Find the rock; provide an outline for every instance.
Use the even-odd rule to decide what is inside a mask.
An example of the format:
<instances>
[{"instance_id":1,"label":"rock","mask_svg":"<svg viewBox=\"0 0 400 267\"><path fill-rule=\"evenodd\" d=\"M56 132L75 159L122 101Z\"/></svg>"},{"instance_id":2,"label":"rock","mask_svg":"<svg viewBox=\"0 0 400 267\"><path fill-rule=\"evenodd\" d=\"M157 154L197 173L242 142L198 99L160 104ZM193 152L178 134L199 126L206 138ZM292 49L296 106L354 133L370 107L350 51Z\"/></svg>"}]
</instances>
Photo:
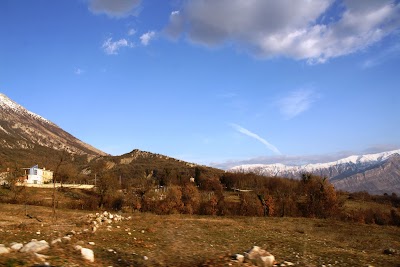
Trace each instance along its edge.
<instances>
[{"instance_id":1,"label":"rock","mask_svg":"<svg viewBox=\"0 0 400 267\"><path fill-rule=\"evenodd\" d=\"M285 264L287 266L294 266L295 264L291 262L285 261L282 263Z\"/></svg>"},{"instance_id":2,"label":"rock","mask_svg":"<svg viewBox=\"0 0 400 267\"><path fill-rule=\"evenodd\" d=\"M84 259L90 262L94 262L94 254L93 250L86 248L82 248L81 250L81 254Z\"/></svg>"},{"instance_id":3,"label":"rock","mask_svg":"<svg viewBox=\"0 0 400 267\"><path fill-rule=\"evenodd\" d=\"M149 259L147 258L149 257L145 256L142 258L146 261Z\"/></svg>"},{"instance_id":4,"label":"rock","mask_svg":"<svg viewBox=\"0 0 400 267\"><path fill-rule=\"evenodd\" d=\"M275 261L275 257L271 254L264 256L262 256L260 257L261 261L259 265L260 266L267 267L271 267L273 266Z\"/></svg>"},{"instance_id":5,"label":"rock","mask_svg":"<svg viewBox=\"0 0 400 267\"><path fill-rule=\"evenodd\" d=\"M275 257L271 254L265 250L257 246L255 246L247 252L245 254L245 259L257 266L264 267L271 267L273 266L275 261Z\"/></svg>"},{"instance_id":6,"label":"rock","mask_svg":"<svg viewBox=\"0 0 400 267\"><path fill-rule=\"evenodd\" d=\"M94 246L95 244L95 242L88 242L88 244Z\"/></svg>"},{"instance_id":7,"label":"rock","mask_svg":"<svg viewBox=\"0 0 400 267\"><path fill-rule=\"evenodd\" d=\"M44 261L49 258L49 256L37 253L34 253L35 257L41 261Z\"/></svg>"},{"instance_id":8,"label":"rock","mask_svg":"<svg viewBox=\"0 0 400 267\"><path fill-rule=\"evenodd\" d=\"M74 249L79 251L83 248L81 247L83 246L77 245L73 247L75 248Z\"/></svg>"},{"instance_id":9,"label":"rock","mask_svg":"<svg viewBox=\"0 0 400 267\"><path fill-rule=\"evenodd\" d=\"M49 243L53 246L57 244L58 243L62 243L62 242L61 238L58 238L56 239L50 242L52 243Z\"/></svg>"},{"instance_id":10,"label":"rock","mask_svg":"<svg viewBox=\"0 0 400 267\"><path fill-rule=\"evenodd\" d=\"M242 263L244 262L244 258L246 258L242 255L240 254L236 254L233 256L233 260L238 261L236 262Z\"/></svg>"},{"instance_id":11,"label":"rock","mask_svg":"<svg viewBox=\"0 0 400 267\"><path fill-rule=\"evenodd\" d=\"M49 244L44 240L39 241L33 240L32 241L26 244L20 251L20 252L29 253L35 253L40 252L49 248Z\"/></svg>"},{"instance_id":12,"label":"rock","mask_svg":"<svg viewBox=\"0 0 400 267\"><path fill-rule=\"evenodd\" d=\"M6 247L5 246L4 244L0 244L0 254L8 254L10 251L10 249Z\"/></svg>"},{"instance_id":13,"label":"rock","mask_svg":"<svg viewBox=\"0 0 400 267\"><path fill-rule=\"evenodd\" d=\"M388 255L392 255L396 254L396 250L392 248L389 248L384 250L384 254Z\"/></svg>"},{"instance_id":14,"label":"rock","mask_svg":"<svg viewBox=\"0 0 400 267\"><path fill-rule=\"evenodd\" d=\"M13 242L11 245L11 250L16 251L18 251L22 249L23 245L22 243L17 243Z\"/></svg>"},{"instance_id":15,"label":"rock","mask_svg":"<svg viewBox=\"0 0 400 267\"><path fill-rule=\"evenodd\" d=\"M72 241L71 240L71 237L69 236L64 236L63 238L62 236L62 241L67 243L68 242Z\"/></svg>"}]
</instances>

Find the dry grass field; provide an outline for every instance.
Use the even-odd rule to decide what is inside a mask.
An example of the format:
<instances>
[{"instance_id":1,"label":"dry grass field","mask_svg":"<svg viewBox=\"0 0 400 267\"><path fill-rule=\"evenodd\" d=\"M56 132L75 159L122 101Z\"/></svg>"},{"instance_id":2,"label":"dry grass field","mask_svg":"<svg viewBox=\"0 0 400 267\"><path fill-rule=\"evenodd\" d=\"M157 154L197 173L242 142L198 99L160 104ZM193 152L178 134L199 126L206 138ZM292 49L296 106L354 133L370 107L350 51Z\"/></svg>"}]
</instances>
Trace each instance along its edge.
<instances>
[{"instance_id":1,"label":"dry grass field","mask_svg":"<svg viewBox=\"0 0 400 267\"><path fill-rule=\"evenodd\" d=\"M87 215L92 212L61 209L56 210L57 219L53 222L52 209L47 207L0 204L0 243L9 247L12 242L26 243L33 239L51 241L71 233L75 233L68 242L62 242L41 253L48 257L44 260L29 254L14 252L0 256L0 266L43 266L44 261L53 266L238 266L229 260L230 255L248 250L254 245L262 246L273 254L278 262L288 261L300 266L366 266L400 266L400 254L387 255L382 252L389 247L400 252L400 227L347 223L330 220L295 218L224 217L177 215L161 216L145 213L121 214L125 216L131 216L130 220L114 223L108 229L104 224L94 233L84 230L90 228L87 222ZM95 255L95 263L85 262L73 247L77 244L92 249ZM26 212L35 217L34 219L28 218ZM88 242L95 242L90 246Z\"/></svg>"}]
</instances>

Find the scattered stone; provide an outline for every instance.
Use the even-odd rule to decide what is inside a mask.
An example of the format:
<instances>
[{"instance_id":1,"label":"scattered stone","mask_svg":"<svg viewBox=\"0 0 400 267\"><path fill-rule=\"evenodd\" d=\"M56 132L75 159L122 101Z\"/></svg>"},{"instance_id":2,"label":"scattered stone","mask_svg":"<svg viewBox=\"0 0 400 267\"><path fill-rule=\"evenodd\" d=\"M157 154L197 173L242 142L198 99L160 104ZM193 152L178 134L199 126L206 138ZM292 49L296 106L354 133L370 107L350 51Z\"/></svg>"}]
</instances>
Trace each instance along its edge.
<instances>
[{"instance_id":1,"label":"scattered stone","mask_svg":"<svg viewBox=\"0 0 400 267\"><path fill-rule=\"evenodd\" d=\"M257 246L255 246L247 252L245 252L245 255L238 254L234 255L234 260L240 263L246 262L250 263L255 266L264 267L270 267L274 266L275 262L275 257L271 254L265 250Z\"/></svg>"},{"instance_id":2,"label":"scattered stone","mask_svg":"<svg viewBox=\"0 0 400 267\"><path fill-rule=\"evenodd\" d=\"M396 254L396 250L392 248L389 248L384 250L384 254L388 255L392 255Z\"/></svg>"},{"instance_id":3,"label":"scattered stone","mask_svg":"<svg viewBox=\"0 0 400 267\"><path fill-rule=\"evenodd\" d=\"M149 257L145 256L142 258L146 261L149 259L147 258Z\"/></svg>"},{"instance_id":4,"label":"scattered stone","mask_svg":"<svg viewBox=\"0 0 400 267\"><path fill-rule=\"evenodd\" d=\"M65 242L70 242L71 241L71 237L69 236L64 236L63 238L62 236L62 241Z\"/></svg>"},{"instance_id":5,"label":"scattered stone","mask_svg":"<svg viewBox=\"0 0 400 267\"><path fill-rule=\"evenodd\" d=\"M89 245L94 246L95 244L95 242L88 242Z\"/></svg>"},{"instance_id":6,"label":"scattered stone","mask_svg":"<svg viewBox=\"0 0 400 267\"><path fill-rule=\"evenodd\" d=\"M6 247L5 246L4 244L0 244L0 255L3 254L8 254L10 251L10 249Z\"/></svg>"},{"instance_id":7,"label":"scattered stone","mask_svg":"<svg viewBox=\"0 0 400 267\"><path fill-rule=\"evenodd\" d=\"M81 254L84 259L90 262L94 262L94 254L93 250L86 248L82 248L81 250Z\"/></svg>"},{"instance_id":8,"label":"scattered stone","mask_svg":"<svg viewBox=\"0 0 400 267\"><path fill-rule=\"evenodd\" d=\"M13 242L12 244L11 242L11 250L16 251L18 251L22 249L23 245L22 243L17 243Z\"/></svg>"},{"instance_id":9,"label":"scattered stone","mask_svg":"<svg viewBox=\"0 0 400 267\"><path fill-rule=\"evenodd\" d=\"M244 262L244 258L246 258L242 255L240 254L236 254L233 256L233 260L237 261L238 263L242 263Z\"/></svg>"},{"instance_id":10,"label":"scattered stone","mask_svg":"<svg viewBox=\"0 0 400 267\"><path fill-rule=\"evenodd\" d=\"M75 245L74 248L76 250L80 251L82 248L83 247L79 245Z\"/></svg>"},{"instance_id":11,"label":"scattered stone","mask_svg":"<svg viewBox=\"0 0 400 267\"><path fill-rule=\"evenodd\" d=\"M52 247L53 246L59 243L62 243L62 239L60 238L58 238L56 239L52 241L51 242Z\"/></svg>"},{"instance_id":12,"label":"scattered stone","mask_svg":"<svg viewBox=\"0 0 400 267\"><path fill-rule=\"evenodd\" d=\"M287 266L294 266L295 264L291 262L285 261L282 263L285 264Z\"/></svg>"},{"instance_id":13,"label":"scattered stone","mask_svg":"<svg viewBox=\"0 0 400 267\"><path fill-rule=\"evenodd\" d=\"M76 235L76 231L74 230L72 230L68 232L67 231L66 236L72 236Z\"/></svg>"},{"instance_id":14,"label":"scattered stone","mask_svg":"<svg viewBox=\"0 0 400 267\"><path fill-rule=\"evenodd\" d=\"M27 253L35 253L40 252L49 248L49 244L44 240L38 241L34 239L32 241L23 246L23 247L20 251L20 252Z\"/></svg>"},{"instance_id":15,"label":"scattered stone","mask_svg":"<svg viewBox=\"0 0 400 267\"><path fill-rule=\"evenodd\" d=\"M37 253L34 253L35 257L39 260L44 262L45 260L49 258L49 256Z\"/></svg>"}]
</instances>

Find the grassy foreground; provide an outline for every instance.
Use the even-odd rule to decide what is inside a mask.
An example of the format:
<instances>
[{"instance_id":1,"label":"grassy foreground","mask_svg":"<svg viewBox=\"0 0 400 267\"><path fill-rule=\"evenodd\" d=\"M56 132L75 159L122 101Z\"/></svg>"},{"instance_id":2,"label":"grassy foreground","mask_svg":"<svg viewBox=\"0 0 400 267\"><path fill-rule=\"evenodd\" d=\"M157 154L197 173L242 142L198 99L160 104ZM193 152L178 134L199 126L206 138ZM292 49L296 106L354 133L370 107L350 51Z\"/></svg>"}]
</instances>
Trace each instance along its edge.
<instances>
[{"instance_id":1,"label":"grassy foreground","mask_svg":"<svg viewBox=\"0 0 400 267\"><path fill-rule=\"evenodd\" d=\"M76 233L69 242L56 245L41 253L49 257L45 261L54 266L228 266L237 264L229 261L229 255L241 253L255 245L261 246L274 254L278 262L289 261L299 266L319 266L331 264L331 266L400 266L400 255L386 255L382 252L389 247L400 252L400 227L358 224L316 219L293 218L225 217L175 215L161 216L145 213L122 214L126 216L132 216L131 220L113 223L111 228L102 225L95 233L83 231L90 228L86 222L88 211L65 210L56 210L57 220L52 223L52 210L46 207L32 206L25 207L21 205L0 204L0 242L9 247L11 242L28 242L32 239L45 240L50 243L54 239L61 237L74 230ZM0 266L38 266L44 262L35 256L17 252L0 255ZM95 255L95 263L84 262L73 247L76 243L93 250ZM40 220L31 219L24 215L26 211ZM95 242L90 246L88 242Z\"/></svg>"}]
</instances>

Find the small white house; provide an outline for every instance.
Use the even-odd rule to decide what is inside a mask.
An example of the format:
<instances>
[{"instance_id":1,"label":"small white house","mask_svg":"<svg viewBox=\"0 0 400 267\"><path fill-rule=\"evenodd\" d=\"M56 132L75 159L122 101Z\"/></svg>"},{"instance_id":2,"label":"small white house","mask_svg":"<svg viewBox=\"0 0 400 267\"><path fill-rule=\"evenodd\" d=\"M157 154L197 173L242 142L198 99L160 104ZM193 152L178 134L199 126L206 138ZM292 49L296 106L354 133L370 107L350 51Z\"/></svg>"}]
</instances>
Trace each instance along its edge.
<instances>
[{"instance_id":1,"label":"small white house","mask_svg":"<svg viewBox=\"0 0 400 267\"><path fill-rule=\"evenodd\" d=\"M26 183L29 184L42 184L51 183L53 180L53 172L44 168L42 169L39 168L37 164L34 167L28 168L25 169L25 175L27 176Z\"/></svg>"}]
</instances>

